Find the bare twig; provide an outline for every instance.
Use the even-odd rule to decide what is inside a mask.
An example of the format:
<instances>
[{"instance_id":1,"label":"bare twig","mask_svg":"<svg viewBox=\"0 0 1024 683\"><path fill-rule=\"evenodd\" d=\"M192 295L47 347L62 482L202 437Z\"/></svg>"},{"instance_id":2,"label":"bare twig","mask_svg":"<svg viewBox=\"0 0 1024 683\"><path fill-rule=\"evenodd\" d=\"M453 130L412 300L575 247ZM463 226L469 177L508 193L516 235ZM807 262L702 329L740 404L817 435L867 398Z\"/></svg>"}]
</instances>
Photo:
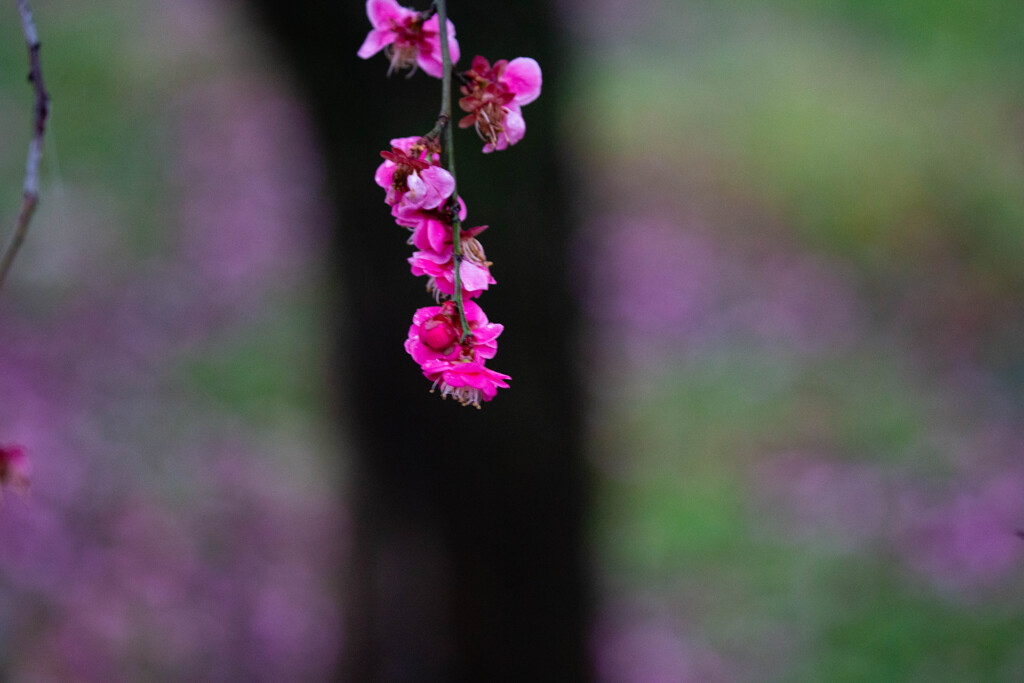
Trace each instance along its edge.
<instances>
[{"instance_id":1,"label":"bare twig","mask_svg":"<svg viewBox=\"0 0 1024 683\"><path fill-rule=\"evenodd\" d=\"M29 69L28 80L33 84L35 96L34 109L34 133L29 145L22 204L14 232L11 239L0 260L0 286L1 288L17 252L24 240L33 214L39 201L39 169L46 123L50 109L49 96L45 88L40 63L40 44L28 0L18 0L18 9L21 16L22 27L28 49Z\"/></svg>"}]
</instances>

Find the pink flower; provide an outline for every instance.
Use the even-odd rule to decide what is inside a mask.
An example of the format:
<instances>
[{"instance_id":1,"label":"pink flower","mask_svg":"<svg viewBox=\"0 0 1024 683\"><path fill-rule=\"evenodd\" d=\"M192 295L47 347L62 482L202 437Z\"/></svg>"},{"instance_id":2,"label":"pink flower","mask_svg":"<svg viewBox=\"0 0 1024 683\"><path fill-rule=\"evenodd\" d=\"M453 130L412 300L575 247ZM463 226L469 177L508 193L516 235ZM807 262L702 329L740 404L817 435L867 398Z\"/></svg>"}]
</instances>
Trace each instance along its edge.
<instances>
[{"instance_id":1,"label":"pink flower","mask_svg":"<svg viewBox=\"0 0 1024 683\"><path fill-rule=\"evenodd\" d=\"M30 465L22 447L15 445L0 446L0 486L8 485L23 493L28 490L29 482Z\"/></svg>"},{"instance_id":2,"label":"pink flower","mask_svg":"<svg viewBox=\"0 0 1024 683\"><path fill-rule=\"evenodd\" d=\"M439 34L439 21L436 14L425 20L425 14L399 5L395 0L368 0L366 7L368 16L373 27L357 53L360 58L367 59L384 48L390 61L388 75L397 70L412 68L410 75L414 72L417 65L427 74L439 78L444 74ZM448 20L446 25L450 56L453 64L459 60L459 47L455 37L455 26Z\"/></svg>"},{"instance_id":3,"label":"pink flower","mask_svg":"<svg viewBox=\"0 0 1024 683\"><path fill-rule=\"evenodd\" d=\"M399 202L403 208L418 209L435 209L442 205L452 194L455 188L455 180L448 171L436 166L432 166L422 171L409 174L406 179L407 190L402 196Z\"/></svg>"},{"instance_id":4,"label":"pink flower","mask_svg":"<svg viewBox=\"0 0 1024 683\"><path fill-rule=\"evenodd\" d=\"M394 211L399 214L395 218L398 225L410 228L411 232L407 243L414 246L419 250L439 253L444 251L447 245L452 244L452 226L448 223L449 219L443 214L447 213L442 209L431 211Z\"/></svg>"},{"instance_id":5,"label":"pink flower","mask_svg":"<svg viewBox=\"0 0 1024 683\"><path fill-rule=\"evenodd\" d=\"M505 149L523 138L526 128L525 121L522 116L521 107L535 100L540 95L542 84L542 74L539 65L531 58L520 57L511 61L499 60L492 66L483 56L476 56L472 68L464 74L468 82L460 88L464 96L459 101L460 107L469 114L460 120L459 126L463 128L474 126L480 136L485 142L484 153Z\"/></svg>"},{"instance_id":6,"label":"pink flower","mask_svg":"<svg viewBox=\"0 0 1024 683\"><path fill-rule=\"evenodd\" d=\"M484 361L495 356L497 349L497 338L503 330L502 325L489 322L482 309L471 300L464 303L465 318L471 333L466 341L460 341L462 328L454 301L447 301L443 305L423 308L416 311L404 348L421 367L424 376L434 382L435 388L439 386L443 397L451 396L464 405L472 404L479 408L480 401L490 401L496 394L497 388L506 388L508 376L485 368Z\"/></svg>"},{"instance_id":7,"label":"pink flower","mask_svg":"<svg viewBox=\"0 0 1024 683\"><path fill-rule=\"evenodd\" d=\"M479 409L481 400L488 401L494 399L498 388L508 388L506 381L511 377L486 368L482 360L476 361L455 361L440 359L429 361L422 365L424 375L434 382L434 386L440 388L442 397L446 398L450 396L463 405L473 405Z\"/></svg>"},{"instance_id":8,"label":"pink flower","mask_svg":"<svg viewBox=\"0 0 1024 683\"><path fill-rule=\"evenodd\" d=\"M392 150L380 153L385 160L375 172L375 182L387 191L385 202L397 210L431 210L441 206L454 192L455 182L450 173L436 165L436 156L420 138L399 138L392 141Z\"/></svg>"},{"instance_id":9,"label":"pink flower","mask_svg":"<svg viewBox=\"0 0 1024 683\"><path fill-rule=\"evenodd\" d=\"M429 251L439 254L446 252L453 244L451 224L446 209L442 207L432 211L408 210L397 209L393 212L397 223L402 226L410 228L412 232L407 242L422 251ZM476 236L486 230L488 226L477 226L472 228L460 230L461 240L467 240ZM460 221L464 221L466 213L464 204L460 199L459 204L460 208L459 217Z\"/></svg>"},{"instance_id":10,"label":"pink flower","mask_svg":"<svg viewBox=\"0 0 1024 683\"><path fill-rule=\"evenodd\" d=\"M406 350L421 367L428 362L439 360L483 360L495 357L497 349L497 338L503 330L503 325L490 323L480 306L471 301L464 302L464 309L471 336L466 342L460 343L462 329L455 303L447 300L443 305L421 308L415 312L405 345Z\"/></svg>"},{"instance_id":11,"label":"pink flower","mask_svg":"<svg viewBox=\"0 0 1024 683\"><path fill-rule=\"evenodd\" d=\"M429 277L428 288L436 297L443 295L450 297L454 295L454 247L449 243L441 253L427 250L417 251L408 259L412 274L416 276L425 275ZM469 237L463 243L463 257L459 272L463 295L470 298L476 298L491 285L497 283L489 271L490 262L486 261L482 247L477 239Z\"/></svg>"}]
</instances>

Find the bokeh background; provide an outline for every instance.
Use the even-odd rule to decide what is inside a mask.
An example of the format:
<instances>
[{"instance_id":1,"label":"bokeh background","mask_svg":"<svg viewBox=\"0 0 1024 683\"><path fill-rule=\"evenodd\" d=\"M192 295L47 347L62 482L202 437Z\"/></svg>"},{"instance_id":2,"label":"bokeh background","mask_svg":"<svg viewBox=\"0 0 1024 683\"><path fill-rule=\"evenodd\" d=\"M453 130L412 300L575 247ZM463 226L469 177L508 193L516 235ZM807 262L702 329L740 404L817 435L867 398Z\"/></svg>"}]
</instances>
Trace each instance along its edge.
<instances>
[{"instance_id":1,"label":"bokeh background","mask_svg":"<svg viewBox=\"0 0 1024 683\"><path fill-rule=\"evenodd\" d=\"M1024 540L1024 429L1024 5L1006 0L936 2L901 0L685 2L681 0L564 0L562 13L572 66L569 89L543 94L560 102L577 188L576 255L585 273L575 292L585 315L579 350L586 388L595 605L591 641L599 681L1015 681L1024 679ZM323 253L330 219L322 164L308 114L284 71L238 1L36 0L45 72L55 105L46 145L43 203L0 301L0 443L22 443L33 457L33 489L26 499L7 494L0 509L0 680L324 680L346 638L341 603L349 532L344 439L325 406L329 340ZM0 225L12 224L19 201L31 106L21 29L12 6L0 24Z\"/></svg>"}]
</instances>

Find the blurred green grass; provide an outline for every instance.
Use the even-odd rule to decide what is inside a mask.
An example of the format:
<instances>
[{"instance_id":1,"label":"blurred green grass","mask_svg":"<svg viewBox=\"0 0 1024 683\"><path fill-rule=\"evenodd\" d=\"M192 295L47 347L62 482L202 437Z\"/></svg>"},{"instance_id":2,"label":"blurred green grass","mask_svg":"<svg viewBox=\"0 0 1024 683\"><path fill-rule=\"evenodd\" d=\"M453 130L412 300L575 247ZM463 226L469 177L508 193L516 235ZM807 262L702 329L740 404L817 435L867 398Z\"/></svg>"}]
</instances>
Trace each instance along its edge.
<instances>
[{"instance_id":1,"label":"blurred green grass","mask_svg":"<svg viewBox=\"0 0 1024 683\"><path fill-rule=\"evenodd\" d=\"M871 5L864 6L863 25L855 20L854 8L824 20L817 11L780 4L721 8L685 15L698 24L687 29L693 39L637 44L617 58L597 58L580 65L582 94L575 119L584 122L589 148L605 163L620 163L625 159L664 160L696 167L719 188L738 186L788 221L809 246L836 252L862 266L891 271L901 269L921 251L958 250L975 277L995 277L1014 286L1022 284L1019 265L1024 253L1024 199L1018 189L1024 184L1024 157L1021 153L1019 54L993 48L1011 43L1024 47L1014 15L984 15L994 20L962 25L948 13L892 4L895 17L919 9L921 36L943 31L952 38L985 28L993 33L984 39L965 35L958 51L972 56L961 60L938 48L927 50L892 38L878 46L879 32L865 32L873 23Z\"/></svg>"}]
</instances>

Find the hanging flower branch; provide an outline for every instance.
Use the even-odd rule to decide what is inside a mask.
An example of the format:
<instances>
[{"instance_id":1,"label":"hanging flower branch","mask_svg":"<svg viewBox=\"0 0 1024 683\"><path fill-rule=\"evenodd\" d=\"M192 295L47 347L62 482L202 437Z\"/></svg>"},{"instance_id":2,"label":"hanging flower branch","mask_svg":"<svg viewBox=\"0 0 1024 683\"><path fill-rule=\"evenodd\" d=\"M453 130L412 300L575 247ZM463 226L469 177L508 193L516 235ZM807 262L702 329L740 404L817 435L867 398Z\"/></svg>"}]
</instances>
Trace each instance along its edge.
<instances>
[{"instance_id":1,"label":"hanging flower branch","mask_svg":"<svg viewBox=\"0 0 1024 683\"><path fill-rule=\"evenodd\" d=\"M443 396L480 408L480 402L492 400L510 377L485 367L485 362L495 356L502 325L490 322L475 300L495 282L478 236L487 226L463 228L467 207L457 191L451 106L452 66L460 57L453 23L448 19L445 0L436 0L429 10L420 12L398 5L395 0L367 0L367 14L373 27L357 54L364 60L383 50L389 61L388 74L407 69L409 78L418 70L442 80L442 104L434 127L424 135L392 139L374 179L386 192L385 199L397 224L410 230L409 243L417 249L408 260L414 276L427 276L427 289L439 305L416 310L404 347ZM471 69L459 75L462 84L459 105L467 114L458 122L461 128L473 127L484 142L483 153L506 149L523 139L526 128L520 107L539 97L542 81L540 66L530 57L492 63L480 55L474 58Z\"/></svg>"},{"instance_id":2,"label":"hanging flower branch","mask_svg":"<svg viewBox=\"0 0 1024 683\"><path fill-rule=\"evenodd\" d=\"M29 70L28 79L33 85L35 95L34 106L34 134L30 142L26 167L22 204L13 235L0 260L0 288L2 286L18 251L26 236L30 222L39 201L39 166L41 161L46 122L50 111L50 100L44 84L40 61L40 45L31 10L27 0L18 0L18 7L29 56Z\"/></svg>"}]
</instances>

